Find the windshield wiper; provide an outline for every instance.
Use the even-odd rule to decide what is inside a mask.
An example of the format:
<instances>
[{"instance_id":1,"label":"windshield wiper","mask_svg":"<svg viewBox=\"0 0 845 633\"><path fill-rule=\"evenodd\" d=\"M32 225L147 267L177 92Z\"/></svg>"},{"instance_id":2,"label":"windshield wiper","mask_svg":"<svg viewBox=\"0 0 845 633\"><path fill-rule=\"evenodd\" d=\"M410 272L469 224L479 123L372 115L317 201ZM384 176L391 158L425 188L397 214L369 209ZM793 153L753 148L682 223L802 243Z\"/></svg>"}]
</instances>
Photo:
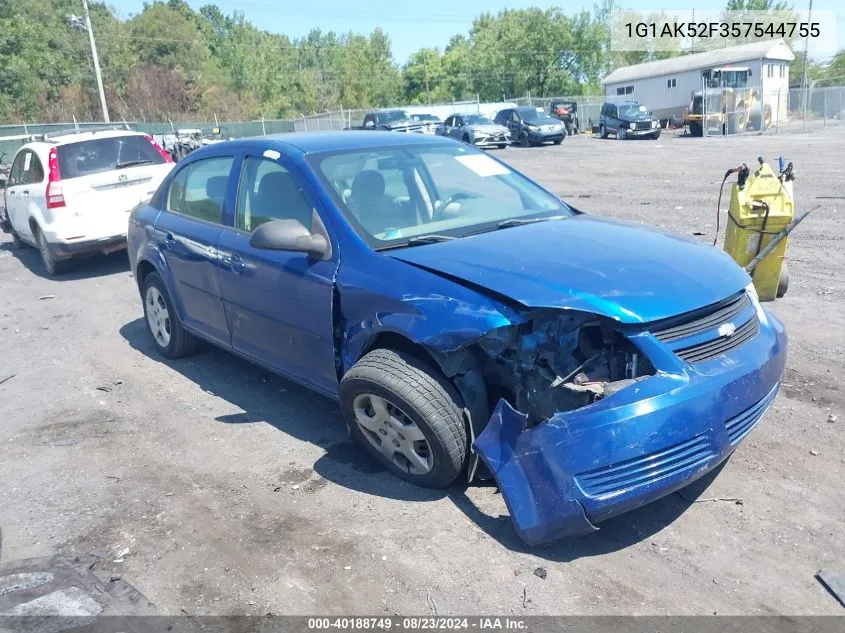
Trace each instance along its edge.
<instances>
[{"instance_id":1,"label":"windshield wiper","mask_svg":"<svg viewBox=\"0 0 845 633\"><path fill-rule=\"evenodd\" d=\"M418 245L442 242L457 239L456 237L444 235L431 234L429 235L417 236L408 238L407 245L413 246L414 245Z\"/></svg>"},{"instance_id":2,"label":"windshield wiper","mask_svg":"<svg viewBox=\"0 0 845 633\"><path fill-rule=\"evenodd\" d=\"M149 164L153 163L153 161L148 159L140 159L136 160L133 160L121 162L116 164L116 169L120 169L129 167L142 165Z\"/></svg>"},{"instance_id":3,"label":"windshield wiper","mask_svg":"<svg viewBox=\"0 0 845 633\"><path fill-rule=\"evenodd\" d=\"M417 236L408 238L407 240L394 243L382 246L376 247L375 250L388 250L398 248L403 248L409 246L415 246L450 241L458 238L452 236L433 234Z\"/></svg>"},{"instance_id":4,"label":"windshield wiper","mask_svg":"<svg viewBox=\"0 0 845 633\"><path fill-rule=\"evenodd\" d=\"M547 216L549 217L527 218L513 218L502 221L497 224L494 230L507 228L546 221L563 219L569 216Z\"/></svg>"}]
</instances>

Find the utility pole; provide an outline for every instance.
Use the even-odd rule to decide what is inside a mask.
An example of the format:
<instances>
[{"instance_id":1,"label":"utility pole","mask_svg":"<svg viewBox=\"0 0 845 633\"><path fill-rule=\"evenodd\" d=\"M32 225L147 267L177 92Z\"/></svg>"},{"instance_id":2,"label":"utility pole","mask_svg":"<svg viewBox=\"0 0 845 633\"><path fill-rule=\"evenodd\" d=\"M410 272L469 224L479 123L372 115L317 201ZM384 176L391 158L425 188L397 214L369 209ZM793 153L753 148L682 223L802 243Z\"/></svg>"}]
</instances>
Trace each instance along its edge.
<instances>
[{"instance_id":1,"label":"utility pole","mask_svg":"<svg viewBox=\"0 0 845 633\"><path fill-rule=\"evenodd\" d=\"M103 116L104 121L108 123L110 119L105 97L97 50L95 42L92 24L90 18L89 9L87 0L83 0L85 27L88 33L92 54L96 77Z\"/></svg>"},{"instance_id":2,"label":"utility pole","mask_svg":"<svg viewBox=\"0 0 845 633\"><path fill-rule=\"evenodd\" d=\"M809 30L805 40L805 44L803 64L802 75L803 101L802 128L805 128L806 122L806 116L808 104L808 88L809 84L807 80L807 69L809 53ZM812 10L813 0L809 0L808 18L807 23L811 22L812 16Z\"/></svg>"}]
</instances>

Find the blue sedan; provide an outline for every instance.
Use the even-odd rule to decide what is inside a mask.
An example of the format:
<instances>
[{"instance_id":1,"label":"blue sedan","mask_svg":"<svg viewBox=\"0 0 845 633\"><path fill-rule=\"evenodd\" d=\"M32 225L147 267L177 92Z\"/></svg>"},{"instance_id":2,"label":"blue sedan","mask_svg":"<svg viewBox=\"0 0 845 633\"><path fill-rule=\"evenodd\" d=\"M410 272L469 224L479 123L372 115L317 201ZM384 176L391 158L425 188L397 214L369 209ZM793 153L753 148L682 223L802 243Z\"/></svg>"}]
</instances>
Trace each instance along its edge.
<instances>
[{"instance_id":1,"label":"blue sedan","mask_svg":"<svg viewBox=\"0 0 845 633\"><path fill-rule=\"evenodd\" d=\"M481 467L497 480L518 533L529 545L590 532L603 520L684 487L725 460L762 417L777 393L787 353L783 325L760 304L748 277L725 253L681 236L585 215L504 163L468 145L440 137L348 132L253 138L207 146L192 153L171 172L150 201L132 212L127 247L151 337L161 354L171 359L190 353L202 339L338 400L352 437L397 477L423 486L444 487Z\"/></svg>"}]
</instances>

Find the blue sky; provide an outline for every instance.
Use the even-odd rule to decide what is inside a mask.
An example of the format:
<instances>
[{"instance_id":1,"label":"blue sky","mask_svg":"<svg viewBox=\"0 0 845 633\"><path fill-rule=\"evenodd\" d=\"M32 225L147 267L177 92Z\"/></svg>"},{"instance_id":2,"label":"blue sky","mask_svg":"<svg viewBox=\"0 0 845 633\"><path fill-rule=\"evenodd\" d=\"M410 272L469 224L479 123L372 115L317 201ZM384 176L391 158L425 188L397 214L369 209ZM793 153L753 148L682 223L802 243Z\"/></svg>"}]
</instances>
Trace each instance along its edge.
<instances>
[{"instance_id":1,"label":"blue sky","mask_svg":"<svg viewBox=\"0 0 845 633\"><path fill-rule=\"evenodd\" d=\"M467 33L475 16L484 11L496 12L504 8L564 6L569 13L585 8L592 11L594 1L546 2L539 0L512 0L505 2L498 0L429 0L405 1L389 0L311 0L307 2L289 2L282 0L219 0L215 2L226 15L241 9L252 23L269 31L283 33L291 37L300 37L316 26L324 31L368 33L379 25L390 35L395 60L403 64L410 54L422 47L444 47L453 34ZM726 0L712 2L691 0L674 0L662 2L653 0L630 0L621 2L619 7L645 10L665 8L674 9L718 10L724 7ZM128 17L143 10L143 0L105 0L123 17ZM845 11L841 11L837 21L839 48L845 47ZM814 9L834 10L840 7L841 0L814 0ZM210 0L187 0L194 9L206 4ZM806 2L794 2L795 9L806 9Z\"/></svg>"}]
</instances>

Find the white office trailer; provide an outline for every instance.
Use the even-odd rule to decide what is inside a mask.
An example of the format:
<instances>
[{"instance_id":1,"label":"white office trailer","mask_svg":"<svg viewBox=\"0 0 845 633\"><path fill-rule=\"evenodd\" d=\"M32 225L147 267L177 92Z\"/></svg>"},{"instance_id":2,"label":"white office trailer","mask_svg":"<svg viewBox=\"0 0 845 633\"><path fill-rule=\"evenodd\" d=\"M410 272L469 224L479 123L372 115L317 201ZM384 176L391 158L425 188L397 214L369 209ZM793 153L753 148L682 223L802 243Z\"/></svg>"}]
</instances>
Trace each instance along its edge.
<instances>
[{"instance_id":1,"label":"white office trailer","mask_svg":"<svg viewBox=\"0 0 845 633\"><path fill-rule=\"evenodd\" d=\"M671 118L682 119L689 108L696 92L715 86L720 76L722 85L738 89L746 88L758 90L764 104L769 106L773 122L786 119L789 81L789 63L795 56L783 39L761 41L619 68L608 74L602 81L608 101L635 100L646 106L659 118L664 121Z\"/></svg>"}]
</instances>

